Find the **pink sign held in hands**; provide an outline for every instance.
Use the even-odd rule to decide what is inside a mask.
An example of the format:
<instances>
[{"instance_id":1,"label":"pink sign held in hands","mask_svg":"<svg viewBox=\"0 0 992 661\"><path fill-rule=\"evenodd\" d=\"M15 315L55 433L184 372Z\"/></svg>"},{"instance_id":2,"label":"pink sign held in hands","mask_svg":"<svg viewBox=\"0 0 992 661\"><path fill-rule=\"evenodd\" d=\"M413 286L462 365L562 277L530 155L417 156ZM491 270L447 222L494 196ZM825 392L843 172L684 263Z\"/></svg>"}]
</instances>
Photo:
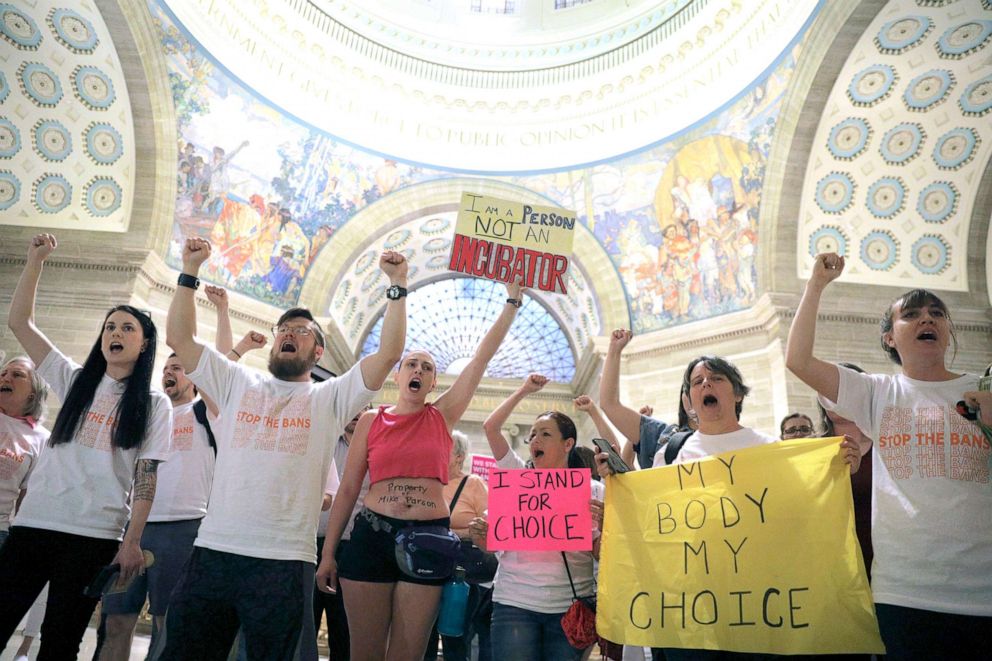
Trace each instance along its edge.
<instances>
[{"instance_id":1,"label":"pink sign held in hands","mask_svg":"<svg viewBox=\"0 0 992 661\"><path fill-rule=\"evenodd\" d=\"M488 481L490 473L498 466L497 462L494 458L482 455L472 455L471 468L471 473L479 476L484 480Z\"/></svg>"},{"instance_id":2,"label":"pink sign held in hands","mask_svg":"<svg viewBox=\"0 0 992 661\"><path fill-rule=\"evenodd\" d=\"M589 469L542 469L504 470L493 467L489 476L489 495L487 549L491 551L592 551L592 519L590 510L591 490L591 474Z\"/></svg>"}]
</instances>

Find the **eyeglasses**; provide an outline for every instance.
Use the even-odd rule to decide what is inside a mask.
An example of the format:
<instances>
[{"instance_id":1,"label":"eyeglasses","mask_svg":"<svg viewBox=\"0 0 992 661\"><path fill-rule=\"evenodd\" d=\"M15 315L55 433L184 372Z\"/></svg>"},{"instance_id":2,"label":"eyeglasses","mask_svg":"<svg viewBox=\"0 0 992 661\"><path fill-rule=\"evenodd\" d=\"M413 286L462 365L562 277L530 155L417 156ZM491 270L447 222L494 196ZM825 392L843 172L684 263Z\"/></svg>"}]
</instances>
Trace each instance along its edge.
<instances>
[{"instance_id":1,"label":"eyeglasses","mask_svg":"<svg viewBox=\"0 0 992 661\"><path fill-rule=\"evenodd\" d=\"M292 334L301 337L305 337L316 333L310 326L295 326L283 325L281 326L274 326L270 329L274 336L281 334Z\"/></svg>"},{"instance_id":2,"label":"eyeglasses","mask_svg":"<svg viewBox=\"0 0 992 661\"><path fill-rule=\"evenodd\" d=\"M809 434L813 432L813 428L809 426L800 426L798 427L787 428L783 431L785 435L805 435Z\"/></svg>"}]
</instances>

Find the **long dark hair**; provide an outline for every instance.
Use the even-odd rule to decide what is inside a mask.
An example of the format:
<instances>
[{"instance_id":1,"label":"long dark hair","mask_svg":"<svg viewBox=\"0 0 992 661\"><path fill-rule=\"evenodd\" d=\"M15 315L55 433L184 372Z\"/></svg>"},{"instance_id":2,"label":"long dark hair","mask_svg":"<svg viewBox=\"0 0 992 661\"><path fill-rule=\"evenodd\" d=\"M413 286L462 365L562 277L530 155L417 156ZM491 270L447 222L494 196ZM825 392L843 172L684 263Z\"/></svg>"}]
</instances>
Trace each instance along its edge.
<instances>
[{"instance_id":1,"label":"long dark hair","mask_svg":"<svg viewBox=\"0 0 992 661\"><path fill-rule=\"evenodd\" d=\"M119 305L109 310L103 322L114 312L121 311L131 315L140 323L145 344L132 373L126 380L125 390L114 411L112 442L114 448L129 449L139 446L145 437L151 413L151 381L156 351L157 330L149 315L129 305ZM106 371L107 363L102 351L103 325L101 331L78 375L70 387L53 427L49 442L51 446L71 442L80 428L91 405L98 385Z\"/></svg>"}]
</instances>

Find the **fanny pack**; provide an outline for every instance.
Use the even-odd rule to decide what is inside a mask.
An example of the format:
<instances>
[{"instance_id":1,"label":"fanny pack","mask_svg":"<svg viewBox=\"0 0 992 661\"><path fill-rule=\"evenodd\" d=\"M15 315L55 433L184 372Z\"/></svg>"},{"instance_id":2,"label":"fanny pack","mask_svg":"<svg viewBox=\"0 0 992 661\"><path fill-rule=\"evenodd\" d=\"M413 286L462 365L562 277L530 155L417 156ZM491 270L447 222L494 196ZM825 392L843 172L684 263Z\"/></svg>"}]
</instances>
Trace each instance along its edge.
<instances>
[{"instance_id":1,"label":"fanny pack","mask_svg":"<svg viewBox=\"0 0 992 661\"><path fill-rule=\"evenodd\" d=\"M460 540L448 527L437 525L409 525L399 528L375 513L364 508L361 513L375 531L381 531L394 536L395 542L395 557L399 570L411 578L431 580L431 579L448 579L453 573L456 558L461 545Z\"/></svg>"}]
</instances>

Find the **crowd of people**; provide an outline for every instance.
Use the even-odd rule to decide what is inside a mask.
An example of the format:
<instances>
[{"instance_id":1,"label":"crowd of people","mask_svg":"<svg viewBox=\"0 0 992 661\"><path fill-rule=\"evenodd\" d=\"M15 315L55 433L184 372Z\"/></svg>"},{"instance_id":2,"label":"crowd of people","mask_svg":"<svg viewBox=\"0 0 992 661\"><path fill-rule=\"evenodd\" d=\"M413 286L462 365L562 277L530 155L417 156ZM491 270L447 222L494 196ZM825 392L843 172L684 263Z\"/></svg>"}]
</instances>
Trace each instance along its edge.
<instances>
[{"instance_id":1,"label":"crowd of people","mask_svg":"<svg viewBox=\"0 0 992 661\"><path fill-rule=\"evenodd\" d=\"M437 363L426 350L406 351L407 262L400 253L384 252L378 265L390 282L379 348L340 376L316 380L311 371L327 349L326 333L306 308L290 308L274 324L266 374L237 363L249 351L265 348L270 336L253 331L233 344L224 289L204 287L218 313L216 346L196 339L196 277L213 249L203 238L185 240L178 283L167 317L161 390L151 386L159 336L149 313L126 304L111 308L82 366L61 352L34 323L35 298L45 261L58 246L54 235L34 236L9 309L8 324L25 352L0 366L0 651L7 645L23 616L44 593L39 659L73 659L98 603L102 603L99 659L128 659L135 623L147 600L153 624L152 659L317 659L317 630L326 615L330 659L429 659L440 649L446 660L469 659L475 638L479 659L583 660L592 647L576 647L561 622L574 600L595 595L604 504L612 468L608 452L583 452L574 419L557 410L536 416L522 446L515 449L503 433L514 408L549 382L533 373L485 419L483 431L500 470L591 468L591 551L488 551L488 491L482 478L465 472L469 441L455 429L523 303L522 285L510 282L502 311L450 387L436 397ZM721 356L701 355L685 366L675 422L653 418L651 405L636 409L620 400L620 356L633 335L623 328L610 333L597 402L583 394L573 402L631 470L648 469L789 439L842 435L837 451L850 468L856 527L888 656L894 659L980 658L992 628L992 496L989 481L992 393L979 389L979 375L953 372L945 358L956 337L950 311L933 292L913 289L884 308L880 346L901 369L899 374L867 374L853 364L823 362L813 352L819 302L827 286L843 272L843 257L818 255L790 331L785 365L819 395L819 415L789 414L775 436L740 424L749 387L737 366ZM731 651L669 648L650 650L627 646L624 659L732 659L756 656ZM443 592L466 571L470 584L456 633L438 618ZM49 389L63 402L49 433L42 424ZM396 404L371 405L387 378L396 385Z\"/></svg>"}]
</instances>

